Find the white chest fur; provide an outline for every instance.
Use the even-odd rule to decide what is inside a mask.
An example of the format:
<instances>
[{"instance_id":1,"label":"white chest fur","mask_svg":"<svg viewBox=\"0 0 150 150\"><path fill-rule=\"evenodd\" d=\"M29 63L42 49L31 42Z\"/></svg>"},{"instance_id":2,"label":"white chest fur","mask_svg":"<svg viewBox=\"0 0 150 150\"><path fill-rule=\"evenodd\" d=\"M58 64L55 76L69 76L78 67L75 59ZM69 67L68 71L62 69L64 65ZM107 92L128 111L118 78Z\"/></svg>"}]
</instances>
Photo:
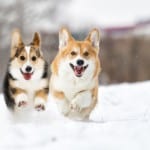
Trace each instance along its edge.
<instances>
[{"instance_id":1,"label":"white chest fur","mask_svg":"<svg viewBox=\"0 0 150 150\"><path fill-rule=\"evenodd\" d=\"M79 92L87 90L91 90L95 85L97 80L93 79L93 77L95 69L95 63L91 60L87 61L88 67L82 76L83 77L76 77L73 70L72 69L69 64L70 60L66 60L68 59L61 61L59 65L58 75L54 75L52 81L52 86L54 86L54 89L59 91L63 91L65 95L68 100L72 100L75 95Z\"/></svg>"},{"instance_id":2,"label":"white chest fur","mask_svg":"<svg viewBox=\"0 0 150 150\"><path fill-rule=\"evenodd\" d=\"M73 97L79 92L86 90L91 90L95 85L95 81L94 79L92 80L91 78L91 80L79 78L78 77L71 79L73 78L69 78L69 76L68 76L64 78L56 76L55 75L53 82L54 89L58 90L59 91L63 91L68 100L72 100Z\"/></svg>"},{"instance_id":3,"label":"white chest fur","mask_svg":"<svg viewBox=\"0 0 150 150\"><path fill-rule=\"evenodd\" d=\"M15 87L16 87L26 90L28 94L28 97L29 95L31 99L32 98L35 92L47 86L48 82L46 79L41 79L39 80L34 80L30 81L32 80L26 81L19 81L21 80L14 81L14 83Z\"/></svg>"}]
</instances>

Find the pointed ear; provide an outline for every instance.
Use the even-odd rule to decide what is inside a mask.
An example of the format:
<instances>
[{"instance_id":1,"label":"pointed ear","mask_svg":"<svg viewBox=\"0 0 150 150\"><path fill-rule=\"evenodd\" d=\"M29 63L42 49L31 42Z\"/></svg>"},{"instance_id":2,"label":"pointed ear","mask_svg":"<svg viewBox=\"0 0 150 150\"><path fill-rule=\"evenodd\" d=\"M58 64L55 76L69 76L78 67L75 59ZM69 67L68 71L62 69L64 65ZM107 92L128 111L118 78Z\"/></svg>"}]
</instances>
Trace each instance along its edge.
<instances>
[{"instance_id":1,"label":"pointed ear","mask_svg":"<svg viewBox=\"0 0 150 150\"><path fill-rule=\"evenodd\" d=\"M17 51L18 46L19 47L22 47L24 45L21 37L20 31L17 29L13 31L12 34L11 47L11 57L14 57Z\"/></svg>"},{"instance_id":2,"label":"pointed ear","mask_svg":"<svg viewBox=\"0 0 150 150\"><path fill-rule=\"evenodd\" d=\"M33 45L40 47L41 41L40 36L38 32L35 32L34 35L32 42Z\"/></svg>"},{"instance_id":3,"label":"pointed ear","mask_svg":"<svg viewBox=\"0 0 150 150\"><path fill-rule=\"evenodd\" d=\"M71 39L72 41L73 39L73 38L68 30L69 29L63 28L59 31L59 48L60 50L66 47Z\"/></svg>"},{"instance_id":4,"label":"pointed ear","mask_svg":"<svg viewBox=\"0 0 150 150\"><path fill-rule=\"evenodd\" d=\"M99 49L100 35L99 30L97 29L93 29L89 34L85 40L89 41L90 43L91 41L92 46L97 49Z\"/></svg>"},{"instance_id":5,"label":"pointed ear","mask_svg":"<svg viewBox=\"0 0 150 150\"><path fill-rule=\"evenodd\" d=\"M16 30L13 31L12 36L11 46L12 48L17 47L23 44L23 42L21 36L20 31L16 29Z\"/></svg>"}]
</instances>

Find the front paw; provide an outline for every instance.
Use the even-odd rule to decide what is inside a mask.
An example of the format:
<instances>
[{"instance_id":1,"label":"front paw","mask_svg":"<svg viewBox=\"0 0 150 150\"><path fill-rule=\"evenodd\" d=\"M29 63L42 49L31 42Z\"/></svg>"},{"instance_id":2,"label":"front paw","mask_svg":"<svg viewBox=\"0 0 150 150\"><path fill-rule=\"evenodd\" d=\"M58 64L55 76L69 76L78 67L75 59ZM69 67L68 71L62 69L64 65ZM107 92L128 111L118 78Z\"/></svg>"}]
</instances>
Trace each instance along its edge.
<instances>
[{"instance_id":1,"label":"front paw","mask_svg":"<svg viewBox=\"0 0 150 150\"><path fill-rule=\"evenodd\" d=\"M45 105L41 104L40 104L36 106L35 105L35 109L38 111L44 111L45 109Z\"/></svg>"},{"instance_id":2,"label":"front paw","mask_svg":"<svg viewBox=\"0 0 150 150\"><path fill-rule=\"evenodd\" d=\"M40 98L36 98L35 101L35 102L34 106L37 111L44 111L45 109L45 102L46 104L45 100L44 100Z\"/></svg>"},{"instance_id":3,"label":"front paw","mask_svg":"<svg viewBox=\"0 0 150 150\"><path fill-rule=\"evenodd\" d=\"M23 93L18 95L17 96L15 100L17 109L18 108L21 109L21 108L25 108L28 104L28 99L27 101L28 98L26 94Z\"/></svg>"},{"instance_id":4,"label":"front paw","mask_svg":"<svg viewBox=\"0 0 150 150\"><path fill-rule=\"evenodd\" d=\"M27 101L21 100L20 100L17 105L17 107L22 108L23 108L27 106Z\"/></svg>"},{"instance_id":5,"label":"front paw","mask_svg":"<svg viewBox=\"0 0 150 150\"><path fill-rule=\"evenodd\" d=\"M81 107L79 105L75 103L71 103L70 106L70 110L73 112L81 112Z\"/></svg>"}]
</instances>

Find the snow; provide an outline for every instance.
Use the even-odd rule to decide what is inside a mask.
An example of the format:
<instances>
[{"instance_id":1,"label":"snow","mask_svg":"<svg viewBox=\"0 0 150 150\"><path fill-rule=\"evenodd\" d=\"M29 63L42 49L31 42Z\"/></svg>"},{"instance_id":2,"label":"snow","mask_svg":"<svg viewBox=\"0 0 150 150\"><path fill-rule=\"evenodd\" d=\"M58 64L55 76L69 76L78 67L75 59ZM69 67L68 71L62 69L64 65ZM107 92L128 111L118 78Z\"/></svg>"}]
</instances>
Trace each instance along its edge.
<instances>
[{"instance_id":1,"label":"snow","mask_svg":"<svg viewBox=\"0 0 150 150\"><path fill-rule=\"evenodd\" d=\"M80 121L73 121L63 117L58 113L55 103L49 98L48 106L46 111L41 113L33 111L29 116L25 118L20 120L17 115L13 115L8 112L1 94L0 99L0 149L5 150L18 150L22 149L35 150L57 150L62 149L67 150L84 150L82 149L91 150L134 150L132 149L141 150L150 150L150 144L149 140L150 136L150 91L149 93L150 85L150 81L146 81L144 82L131 84L127 83L116 85L104 86L100 86L99 91L99 102L90 117L91 121L84 122Z\"/></svg>"}]
</instances>

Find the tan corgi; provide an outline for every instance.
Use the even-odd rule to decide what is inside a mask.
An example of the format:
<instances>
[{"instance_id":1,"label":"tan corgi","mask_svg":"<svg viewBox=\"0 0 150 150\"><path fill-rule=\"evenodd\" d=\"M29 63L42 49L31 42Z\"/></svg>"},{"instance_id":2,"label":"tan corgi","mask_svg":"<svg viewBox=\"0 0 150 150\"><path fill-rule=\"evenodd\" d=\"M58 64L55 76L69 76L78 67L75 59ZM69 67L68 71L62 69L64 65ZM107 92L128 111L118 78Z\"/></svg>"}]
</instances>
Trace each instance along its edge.
<instances>
[{"instance_id":1,"label":"tan corgi","mask_svg":"<svg viewBox=\"0 0 150 150\"><path fill-rule=\"evenodd\" d=\"M93 29L89 34L85 40L81 41L77 41L72 37L70 33L66 28L62 28L59 33L59 51L56 57L52 63L51 68L52 74L50 82L50 92L53 98L56 102L60 111L63 115L67 116L72 119L82 120L83 119L88 119L91 112L94 108L97 102L98 94L98 77L101 69L100 65L99 56L99 47L100 37L98 29Z\"/></svg>"},{"instance_id":2,"label":"tan corgi","mask_svg":"<svg viewBox=\"0 0 150 150\"><path fill-rule=\"evenodd\" d=\"M48 95L48 65L46 61L44 60L42 52L40 48L40 37L38 33L35 33L32 41L29 45L25 45L22 40L19 30L15 30L12 35L12 39L11 50L10 58L5 78L3 88L4 95L5 101L8 107L11 110L15 111L20 110L31 107L33 106L36 110L41 111L39 110L44 110Z\"/></svg>"}]
</instances>

